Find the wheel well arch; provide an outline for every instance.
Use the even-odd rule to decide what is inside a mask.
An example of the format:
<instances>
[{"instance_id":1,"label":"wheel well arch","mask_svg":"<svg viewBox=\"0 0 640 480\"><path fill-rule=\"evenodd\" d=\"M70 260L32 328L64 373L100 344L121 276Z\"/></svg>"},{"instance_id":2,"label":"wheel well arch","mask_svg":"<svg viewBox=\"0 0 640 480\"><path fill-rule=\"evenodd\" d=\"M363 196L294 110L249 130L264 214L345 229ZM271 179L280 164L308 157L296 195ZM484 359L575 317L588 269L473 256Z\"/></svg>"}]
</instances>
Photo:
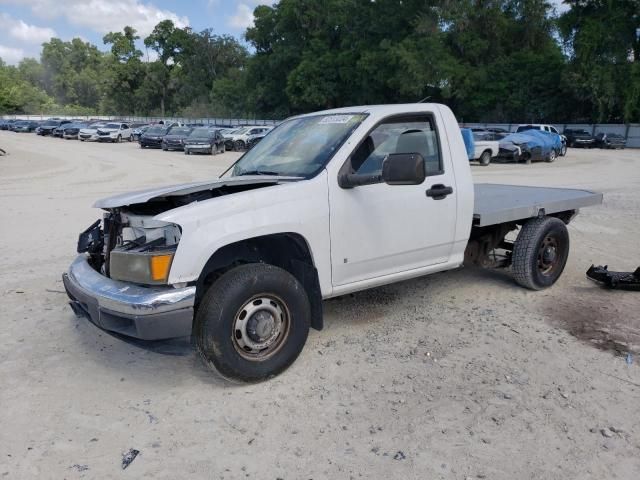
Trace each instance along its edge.
<instances>
[{"instance_id":1,"label":"wheel well arch","mask_svg":"<svg viewBox=\"0 0 640 480\"><path fill-rule=\"evenodd\" d=\"M312 252L306 239L300 234L293 232L285 232L249 238L223 246L213 253L205 265L197 280L195 306L196 310L205 292L219 277L229 270L239 265L250 263L265 263L277 266L291 273L304 287L310 302L311 310L311 326L317 330L321 330L323 326L322 299L318 274L314 264Z\"/></svg>"}]
</instances>

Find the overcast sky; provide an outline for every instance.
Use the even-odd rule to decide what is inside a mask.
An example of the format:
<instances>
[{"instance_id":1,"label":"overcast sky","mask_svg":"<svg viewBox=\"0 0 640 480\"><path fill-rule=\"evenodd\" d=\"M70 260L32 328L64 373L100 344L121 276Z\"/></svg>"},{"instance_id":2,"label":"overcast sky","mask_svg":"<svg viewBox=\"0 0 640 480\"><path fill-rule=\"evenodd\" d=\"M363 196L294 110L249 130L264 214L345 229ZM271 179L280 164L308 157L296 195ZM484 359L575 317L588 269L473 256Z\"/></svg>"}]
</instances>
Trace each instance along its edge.
<instances>
[{"instance_id":1,"label":"overcast sky","mask_svg":"<svg viewBox=\"0 0 640 480\"><path fill-rule=\"evenodd\" d=\"M272 0L193 0L187 1L161 0L0 0L0 56L6 63L15 64L25 57L39 58L42 43L55 36L67 41L77 36L103 49L102 36L110 31L121 31L125 25L132 25L143 38L148 35L156 24L163 19L172 19L177 26L191 26L196 32L210 27L218 34L231 34L239 37L252 22L252 10L259 4L271 4ZM550 0L558 6L563 0Z\"/></svg>"}]
</instances>

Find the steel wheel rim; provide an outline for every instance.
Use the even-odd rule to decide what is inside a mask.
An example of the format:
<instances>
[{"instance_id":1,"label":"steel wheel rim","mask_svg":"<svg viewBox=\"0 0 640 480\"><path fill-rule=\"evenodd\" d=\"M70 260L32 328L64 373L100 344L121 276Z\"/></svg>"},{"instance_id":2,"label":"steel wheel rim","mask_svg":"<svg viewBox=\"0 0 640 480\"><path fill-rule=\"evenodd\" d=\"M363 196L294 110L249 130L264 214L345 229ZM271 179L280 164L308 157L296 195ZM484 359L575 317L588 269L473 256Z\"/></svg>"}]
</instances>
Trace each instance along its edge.
<instances>
[{"instance_id":1,"label":"steel wheel rim","mask_svg":"<svg viewBox=\"0 0 640 480\"><path fill-rule=\"evenodd\" d=\"M273 294L260 294L254 296L242 305L235 315L232 327L232 341L235 349L243 358L253 361L262 361L268 359L282 348L289 333L291 323L289 310L283 300Z\"/></svg>"},{"instance_id":2,"label":"steel wheel rim","mask_svg":"<svg viewBox=\"0 0 640 480\"><path fill-rule=\"evenodd\" d=\"M541 274L547 276L551 275L555 270L560 260L560 251L558 243L555 237L547 235L543 240L538 251L537 262L538 269Z\"/></svg>"}]
</instances>

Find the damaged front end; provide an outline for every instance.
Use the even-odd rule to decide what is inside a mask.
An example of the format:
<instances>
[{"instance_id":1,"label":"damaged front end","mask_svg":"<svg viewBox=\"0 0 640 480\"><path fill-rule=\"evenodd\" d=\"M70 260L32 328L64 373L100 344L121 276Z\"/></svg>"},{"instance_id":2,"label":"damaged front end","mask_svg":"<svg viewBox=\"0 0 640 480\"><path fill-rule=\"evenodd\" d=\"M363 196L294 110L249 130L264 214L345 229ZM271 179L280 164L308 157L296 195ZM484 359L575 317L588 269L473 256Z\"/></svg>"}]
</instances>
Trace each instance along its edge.
<instances>
[{"instance_id":1,"label":"damaged front end","mask_svg":"<svg viewBox=\"0 0 640 480\"><path fill-rule=\"evenodd\" d=\"M152 216L136 214L122 209L113 209L105 213L102 221L97 221L81 234L78 241L78 253L87 254L89 263L93 269L108 278L145 285L161 285L167 283L170 267L181 235L180 226L156 220Z\"/></svg>"},{"instance_id":2,"label":"damaged front end","mask_svg":"<svg viewBox=\"0 0 640 480\"><path fill-rule=\"evenodd\" d=\"M178 225L155 220L153 215L138 214L124 208L108 209L103 217L80 234L77 247L79 255L62 277L72 308L77 315L85 316L98 326L106 330L145 340L152 340L187 336L191 333L196 287L190 284L168 285L169 270L182 232Z\"/></svg>"}]
</instances>

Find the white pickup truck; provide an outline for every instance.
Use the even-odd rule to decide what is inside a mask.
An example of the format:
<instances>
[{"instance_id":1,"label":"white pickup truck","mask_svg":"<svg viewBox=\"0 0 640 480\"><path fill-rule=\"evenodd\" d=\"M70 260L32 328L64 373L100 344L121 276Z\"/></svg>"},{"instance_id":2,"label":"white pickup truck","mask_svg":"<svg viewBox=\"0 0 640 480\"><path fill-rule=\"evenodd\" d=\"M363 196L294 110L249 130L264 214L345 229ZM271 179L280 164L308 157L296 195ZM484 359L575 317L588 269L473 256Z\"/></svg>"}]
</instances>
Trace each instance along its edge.
<instances>
[{"instance_id":1,"label":"white pickup truck","mask_svg":"<svg viewBox=\"0 0 640 480\"><path fill-rule=\"evenodd\" d=\"M62 277L74 310L105 330L148 340L192 335L204 362L227 378L252 382L279 374L294 361L303 348L310 328L323 328L323 299L471 264L489 267L510 267L518 284L536 290L551 286L560 277L570 252L567 225L581 207L601 203L603 195L581 190L473 184L466 151L456 118L448 107L436 104L401 105L350 107L293 117L283 122L218 179L118 195L98 201L94 206L105 211L103 217L79 236L78 257ZM515 241L506 240L507 233L520 229Z\"/></svg>"}]
</instances>

